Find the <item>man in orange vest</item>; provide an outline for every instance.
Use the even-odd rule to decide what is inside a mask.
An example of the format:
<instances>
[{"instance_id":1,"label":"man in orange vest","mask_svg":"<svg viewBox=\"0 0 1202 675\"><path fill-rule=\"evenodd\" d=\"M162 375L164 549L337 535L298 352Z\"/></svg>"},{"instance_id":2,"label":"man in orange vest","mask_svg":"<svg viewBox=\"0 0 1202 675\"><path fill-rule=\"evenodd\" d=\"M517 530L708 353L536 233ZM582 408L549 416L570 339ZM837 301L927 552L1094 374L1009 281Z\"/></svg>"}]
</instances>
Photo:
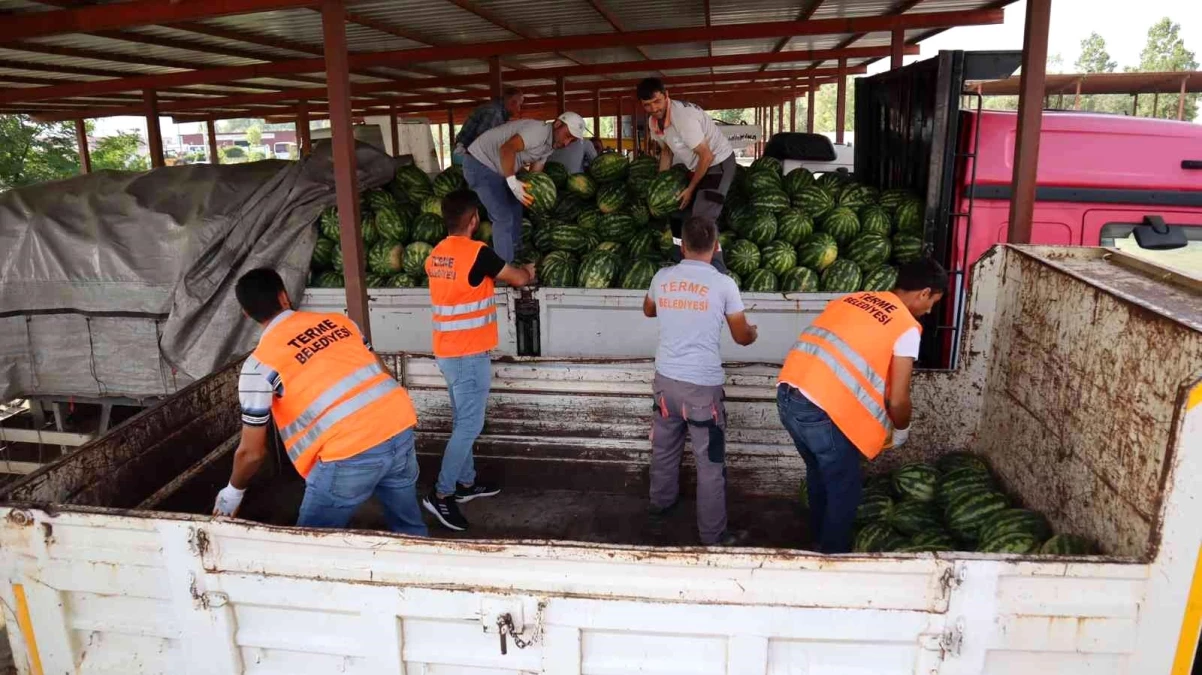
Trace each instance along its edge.
<instances>
[{"instance_id":1,"label":"man in orange vest","mask_svg":"<svg viewBox=\"0 0 1202 675\"><path fill-rule=\"evenodd\" d=\"M433 353L446 381L453 412L453 425L435 487L423 501L423 506L447 528L460 531L469 527L457 504L498 494L499 488L477 482L472 447L483 428L491 378L489 351L499 345L494 300L494 279L516 287L527 285L534 279L534 266L530 264L520 267L507 264L491 247L472 238L480 222L474 194L467 191L456 191L444 197L441 205L448 236L435 248L425 262L433 311Z\"/></svg>"},{"instance_id":2,"label":"man in orange vest","mask_svg":"<svg viewBox=\"0 0 1202 675\"><path fill-rule=\"evenodd\" d=\"M213 515L235 516L246 488L266 457L268 422L275 422L290 460L307 483L297 522L299 526L336 528L346 526L357 507L374 494L381 501L390 530L424 537L427 533L416 498L417 466L414 434L417 418L410 398L371 349L356 324L340 314L325 314L294 311L281 277L273 269L259 268L246 273L236 283L235 294L245 314L264 328L257 347L243 365L239 385L243 427L229 483L217 496Z\"/></svg>"},{"instance_id":3,"label":"man in orange vest","mask_svg":"<svg viewBox=\"0 0 1202 675\"><path fill-rule=\"evenodd\" d=\"M902 265L892 292L859 292L836 299L801 334L785 360L778 382L778 412L806 465L811 535L820 553L839 553L851 551L853 522L861 497L860 454L871 460L889 444L896 449L907 441L911 417L910 381L914 362L918 356L921 334L919 321L943 296L948 284L947 272L935 261L921 260Z\"/></svg>"}]
</instances>

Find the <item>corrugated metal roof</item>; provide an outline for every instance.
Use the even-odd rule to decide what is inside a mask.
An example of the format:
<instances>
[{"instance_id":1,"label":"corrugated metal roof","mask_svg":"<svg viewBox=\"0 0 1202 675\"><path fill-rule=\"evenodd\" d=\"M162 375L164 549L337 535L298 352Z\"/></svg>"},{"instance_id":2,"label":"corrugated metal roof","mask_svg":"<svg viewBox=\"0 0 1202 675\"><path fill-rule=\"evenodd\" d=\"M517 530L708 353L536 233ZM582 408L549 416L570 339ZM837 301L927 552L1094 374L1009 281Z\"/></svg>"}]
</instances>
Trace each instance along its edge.
<instances>
[{"instance_id":1,"label":"corrugated metal roof","mask_svg":"<svg viewBox=\"0 0 1202 675\"><path fill-rule=\"evenodd\" d=\"M614 32L614 27L586 0L475 0L474 4L486 12L524 29L525 33L541 37L550 37ZM631 26L626 26L624 17L620 17L626 30L633 30Z\"/></svg>"},{"instance_id":2,"label":"corrugated metal roof","mask_svg":"<svg viewBox=\"0 0 1202 675\"><path fill-rule=\"evenodd\" d=\"M878 16L890 13L896 4L896 0L824 0L811 18L815 20L841 18L873 16ZM977 2L976 7L984 3Z\"/></svg>"},{"instance_id":3,"label":"corrugated metal roof","mask_svg":"<svg viewBox=\"0 0 1202 675\"><path fill-rule=\"evenodd\" d=\"M745 0L710 0L711 20L713 24L735 24L798 20L800 14L810 4L811 0L758 0L752 3Z\"/></svg>"},{"instance_id":4,"label":"corrugated metal roof","mask_svg":"<svg viewBox=\"0 0 1202 675\"><path fill-rule=\"evenodd\" d=\"M624 27L628 30L644 30L705 26L704 4L699 0L603 0L610 11L622 20Z\"/></svg>"},{"instance_id":5,"label":"corrugated metal roof","mask_svg":"<svg viewBox=\"0 0 1202 675\"><path fill-rule=\"evenodd\" d=\"M0 60L15 61L30 65L29 74L33 75L37 72L42 72L31 66L59 67L66 71L73 69L90 69L119 72L123 74L154 74L176 72L180 70L155 66L116 62L102 61L94 59L35 53L0 48Z\"/></svg>"},{"instance_id":6,"label":"corrugated metal roof","mask_svg":"<svg viewBox=\"0 0 1202 675\"><path fill-rule=\"evenodd\" d=\"M361 14L428 38L436 43L476 43L515 39L515 35L486 20L443 0L375 0L370 2L356 3L348 8L355 14Z\"/></svg>"},{"instance_id":7,"label":"corrugated metal roof","mask_svg":"<svg viewBox=\"0 0 1202 675\"><path fill-rule=\"evenodd\" d=\"M178 45L182 42L189 45L204 46L217 49L232 49L261 55L261 60L289 59L312 55L306 52L278 48L212 36L203 33L161 26L143 26L124 30L123 33L133 33L163 39L173 45ZM199 52L197 48L173 46L181 57L188 58Z\"/></svg>"},{"instance_id":8,"label":"corrugated metal roof","mask_svg":"<svg viewBox=\"0 0 1202 675\"><path fill-rule=\"evenodd\" d=\"M133 58L145 58L178 61L182 66L192 63L192 67L203 66L213 67L246 65L257 62L251 59L220 55L207 52L188 52L182 55L180 50L171 47L132 42L85 34L70 34L28 40L25 44L32 48L44 46L91 50L103 54ZM98 67L105 67L110 63L101 59L97 61Z\"/></svg>"}]
</instances>

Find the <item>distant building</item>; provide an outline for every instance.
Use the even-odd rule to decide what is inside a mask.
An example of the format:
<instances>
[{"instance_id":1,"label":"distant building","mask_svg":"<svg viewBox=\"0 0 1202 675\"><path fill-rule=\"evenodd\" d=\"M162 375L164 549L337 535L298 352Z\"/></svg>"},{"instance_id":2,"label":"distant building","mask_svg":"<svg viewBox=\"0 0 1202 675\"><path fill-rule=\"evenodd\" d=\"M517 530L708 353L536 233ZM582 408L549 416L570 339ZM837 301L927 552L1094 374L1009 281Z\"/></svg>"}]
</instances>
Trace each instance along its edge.
<instances>
[{"instance_id":1,"label":"distant building","mask_svg":"<svg viewBox=\"0 0 1202 675\"><path fill-rule=\"evenodd\" d=\"M261 150L279 159L288 159L297 144L296 130L281 130L273 131L263 130L261 134ZM207 153L207 140L204 133L187 133L179 135L181 150L186 153L193 152L203 154ZM217 133L217 147L237 146L248 150L252 149L244 131Z\"/></svg>"}]
</instances>

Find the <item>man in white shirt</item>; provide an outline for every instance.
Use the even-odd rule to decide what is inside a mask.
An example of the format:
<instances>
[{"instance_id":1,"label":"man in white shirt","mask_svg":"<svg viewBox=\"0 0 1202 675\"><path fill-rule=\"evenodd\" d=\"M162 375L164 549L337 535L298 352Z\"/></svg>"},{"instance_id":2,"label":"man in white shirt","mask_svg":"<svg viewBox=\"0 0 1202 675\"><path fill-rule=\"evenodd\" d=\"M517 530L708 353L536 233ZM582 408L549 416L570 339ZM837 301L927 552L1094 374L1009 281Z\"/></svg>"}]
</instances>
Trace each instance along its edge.
<instances>
[{"instance_id":1,"label":"man in white shirt","mask_svg":"<svg viewBox=\"0 0 1202 675\"><path fill-rule=\"evenodd\" d=\"M733 149L725 136L705 111L696 105L671 99L662 81L657 78L646 78L637 85L636 93L648 115L648 131L651 139L661 146L659 170L664 172L673 164L682 164L690 171L690 181L680 197L680 208L686 211L686 217L702 217L716 224L721 213L726 195L733 183L736 173L736 162ZM674 243L673 258L680 261L680 228L683 218L671 221ZM712 261L714 266L725 272L720 248Z\"/></svg>"}]
</instances>

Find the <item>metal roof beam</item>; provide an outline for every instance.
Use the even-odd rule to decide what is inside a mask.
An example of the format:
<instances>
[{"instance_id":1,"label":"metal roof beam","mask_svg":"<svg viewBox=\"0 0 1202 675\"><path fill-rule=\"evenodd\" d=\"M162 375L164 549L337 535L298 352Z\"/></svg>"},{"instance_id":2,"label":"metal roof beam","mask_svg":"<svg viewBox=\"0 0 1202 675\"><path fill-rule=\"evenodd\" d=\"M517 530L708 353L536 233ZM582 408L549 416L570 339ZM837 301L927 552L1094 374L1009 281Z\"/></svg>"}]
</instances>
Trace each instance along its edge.
<instances>
[{"instance_id":1,"label":"metal roof beam","mask_svg":"<svg viewBox=\"0 0 1202 675\"><path fill-rule=\"evenodd\" d=\"M132 0L128 2L99 5L92 5L46 12L32 12L9 17L0 26L0 43L27 38L73 33L85 33L136 26L167 23L317 5L317 0L222 0L218 2L183 2L164 0Z\"/></svg>"},{"instance_id":2,"label":"metal roof beam","mask_svg":"<svg viewBox=\"0 0 1202 675\"><path fill-rule=\"evenodd\" d=\"M627 32L625 27L617 16L600 0L588 0L589 4L619 33L623 33ZM645 59L651 61L651 58L642 47L636 45L632 47ZM709 26L708 17L708 0L706 0L707 22L707 26ZM712 49L710 54L712 57Z\"/></svg>"},{"instance_id":3,"label":"metal roof beam","mask_svg":"<svg viewBox=\"0 0 1202 675\"><path fill-rule=\"evenodd\" d=\"M808 0L807 6L800 11L798 17L798 21L806 21L810 19L822 3L823 0ZM781 38L771 51L774 53L781 53L793 38L790 36ZM767 68L767 63L760 68L761 72Z\"/></svg>"}]
</instances>

